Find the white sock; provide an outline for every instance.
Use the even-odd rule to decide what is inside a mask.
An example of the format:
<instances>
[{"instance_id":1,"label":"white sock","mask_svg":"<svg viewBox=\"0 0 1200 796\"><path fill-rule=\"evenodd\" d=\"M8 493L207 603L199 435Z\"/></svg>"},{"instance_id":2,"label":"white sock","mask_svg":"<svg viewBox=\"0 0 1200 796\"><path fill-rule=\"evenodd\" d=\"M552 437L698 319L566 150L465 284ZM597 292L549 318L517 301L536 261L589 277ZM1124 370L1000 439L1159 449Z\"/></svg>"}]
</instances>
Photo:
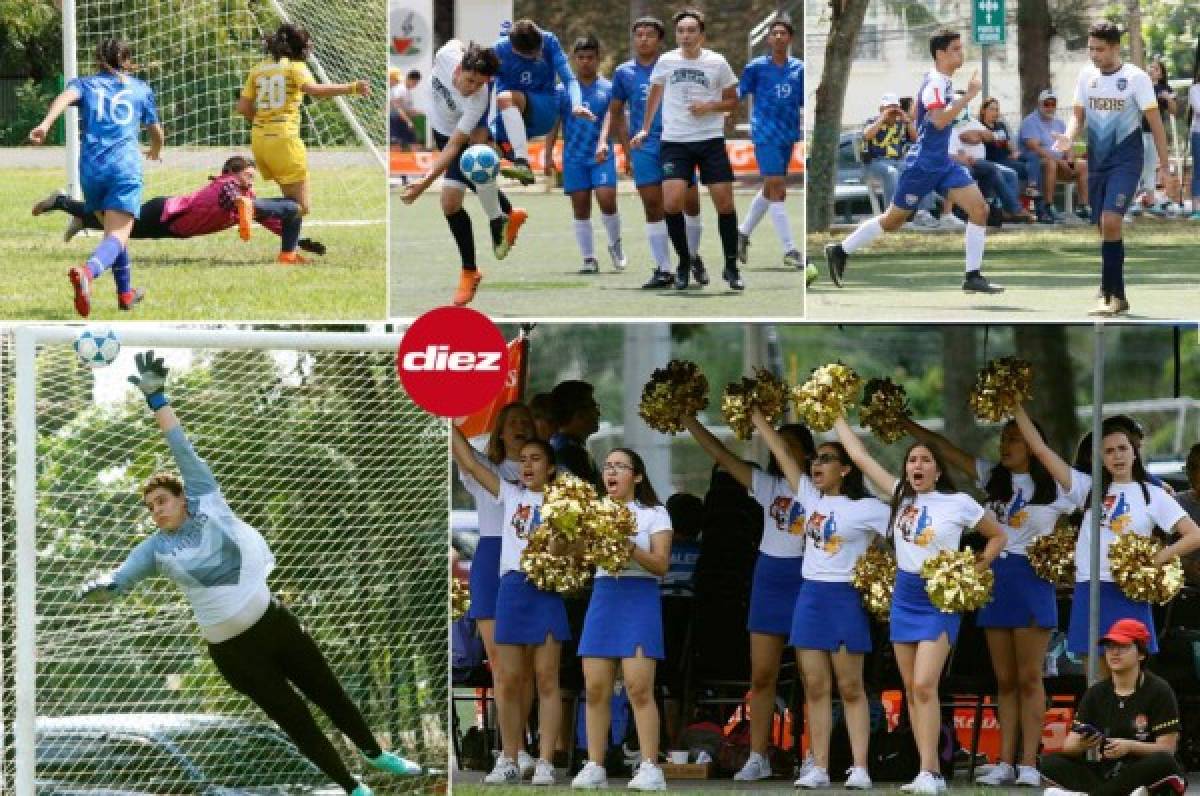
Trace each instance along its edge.
<instances>
[{"instance_id":1,"label":"white sock","mask_svg":"<svg viewBox=\"0 0 1200 796\"><path fill-rule=\"evenodd\" d=\"M771 219L777 234L783 246L785 253L796 249L791 231L789 219L786 213L785 205L783 201L770 202L770 208Z\"/></svg>"},{"instance_id":2,"label":"white sock","mask_svg":"<svg viewBox=\"0 0 1200 796\"><path fill-rule=\"evenodd\" d=\"M509 141L512 146L515 158L528 160L528 148L526 132L523 118L520 109L514 106L503 109L500 113Z\"/></svg>"},{"instance_id":3,"label":"white sock","mask_svg":"<svg viewBox=\"0 0 1200 796\"><path fill-rule=\"evenodd\" d=\"M869 245L884 233L878 217L874 217L862 223L848 236L841 243L842 249L848 254Z\"/></svg>"},{"instance_id":4,"label":"white sock","mask_svg":"<svg viewBox=\"0 0 1200 796\"><path fill-rule=\"evenodd\" d=\"M669 239L665 219L657 222L647 222L646 227L646 232L652 256L657 270L662 271L670 271L669 252Z\"/></svg>"},{"instance_id":5,"label":"white sock","mask_svg":"<svg viewBox=\"0 0 1200 796\"><path fill-rule=\"evenodd\" d=\"M584 259L594 258L594 242L592 225L590 219L582 220L574 220L574 230L577 243Z\"/></svg>"},{"instance_id":6,"label":"white sock","mask_svg":"<svg viewBox=\"0 0 1200 796\"><path fill-rule=\"evenodd\" d=\"M609 215L601 213L603 226L604 226L609 244L612 245L619 241L621 237L619 212Z\"/></svg>"},{"instance_id":7,"label":"white sock","mask_svg":"<svg viewBox=\"0 0 1200 796\"><path fill-rule=\"evenodd\" d=\"M690 216L685 213L684 217L686 226L686 232L688 243L689 253L691 257L695 257L699 255L699 249L703 228L702 215Z\"/></svg>"},{"instance_id":8,"label":"white sock","mask_svg":"<svg viewBox=\"0 0 1200 796\"><path fill-rule=\"evenodd\" d=\"M965 248L966 252L965 267L966 272L976 271L980 270L983 259L986 236L986 227L968 222L965 228Z\"/></svg>"},{"instance_id":9,"label":"white sock","mask_svg":"<svg viewBox=\"0 0 1200 796\"><path fill-rule=\"evenodd\" d=\"M477 193L479 200L489 219L495 219L503 217L503 212L500 205L498 197L499 189L497 182L493 179L492 181L477 187Z\"/></svg>"},{"instance_id":10,"label":"white sock","mask_svg":"<svg viewBox=\"0 0 1200 796\"><path fill-rule=\"evenodd\" d=\"M739 228L739 232L743 235L750 236L752 232L767 211L771 203L765 198L761 190L754 196L747 214Z\"/></svg>"}]
</instances>

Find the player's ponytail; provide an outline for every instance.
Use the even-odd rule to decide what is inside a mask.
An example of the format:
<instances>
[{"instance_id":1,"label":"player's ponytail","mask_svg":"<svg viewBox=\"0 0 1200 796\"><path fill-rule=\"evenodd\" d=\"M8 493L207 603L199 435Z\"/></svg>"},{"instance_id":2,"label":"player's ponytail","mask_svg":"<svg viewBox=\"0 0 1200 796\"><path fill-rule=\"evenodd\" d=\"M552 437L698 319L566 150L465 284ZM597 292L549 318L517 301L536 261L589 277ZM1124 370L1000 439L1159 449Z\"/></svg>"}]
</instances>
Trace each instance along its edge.
<instances>
[{"instance_id":1,"label":"player's ponytail","mask_svg":"<svg viewBox=\"0 0 1200 796\"><path fill-rule=\"evenodd\" d=\"M109 37L100 41L96 48L95 53L98 65L104 70L118 76L134 71L136 67L132 62L132 51L128 42L116 37Z\"/></svg>"},{"instance_id":2,"label":"player's ponytail","mask_svg":"<svg viewBox=\"0 0 1200 796\"><path fill-rule=\"evenodd\" d=\"M304 28L290 23L286 23L279 26L275 33L266 39L266 52L277 60L284 58L288 58L292 60L303 60L311 42L311 36Z\"/></svg>"}]
</instances>

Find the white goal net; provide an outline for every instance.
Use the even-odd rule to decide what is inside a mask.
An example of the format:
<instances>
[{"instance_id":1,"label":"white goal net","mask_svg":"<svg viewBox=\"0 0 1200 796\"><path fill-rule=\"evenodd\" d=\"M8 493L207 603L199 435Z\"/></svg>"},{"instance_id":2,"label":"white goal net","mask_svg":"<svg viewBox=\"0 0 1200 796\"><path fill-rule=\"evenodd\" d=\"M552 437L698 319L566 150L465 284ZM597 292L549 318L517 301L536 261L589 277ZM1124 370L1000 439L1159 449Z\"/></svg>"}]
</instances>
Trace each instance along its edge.
<instances>
[{"instance_id":1,"label":"white goal net","mask_svg":"<svg viewBox=\"0 0 1200 796\"><path fill-rule=\"evenodd\" d=\"M232 510L264 535L278 562L268 584L308 629L384 747L444 771L446 756L446 615L447 427L410 403L396 382L394 335L129 328L119 329L125 347L114 365L92 372L76 362L72 328L0 330L4 472L3 492L0 581L0 702L4 731L0 791L25 796L57 789L159 793L195 793L292 785L321 786L328 782L252 703L228 686L213 666L181 590L163 577L141 582L130 595L107 604L80 603L75 589L91 576L112 571L153 528L140 499L140 484L153 472L178 469L140 393L127 383L135 351L153 347L172 369L166 392L198 454L208 462ZM401 780L365 771L363 761L316 708L312 710L349 765L382 794L438 787L436 777Z\"/></svg>"}]
</instances>

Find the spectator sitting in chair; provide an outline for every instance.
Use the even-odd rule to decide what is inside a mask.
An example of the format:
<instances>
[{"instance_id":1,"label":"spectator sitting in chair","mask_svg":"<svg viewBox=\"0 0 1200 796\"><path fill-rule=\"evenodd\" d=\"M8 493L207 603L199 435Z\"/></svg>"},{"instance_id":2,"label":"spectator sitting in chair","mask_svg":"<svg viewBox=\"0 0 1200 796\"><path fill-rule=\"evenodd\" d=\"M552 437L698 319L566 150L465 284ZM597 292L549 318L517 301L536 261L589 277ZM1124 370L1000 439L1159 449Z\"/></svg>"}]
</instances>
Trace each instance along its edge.
<instances>
[{"instance_id":1,"label":"spectator sitting in chair","mask_svg":"<svg viewBox=\"0 0 1200 796\"><path fill-rule=\"evenodd\" d=\"M1002 117L998 98L992 97L985 100L981 105L978 120L989 134L981 136L985 147L987 160L1011 169L1016 175L1019 182L1029 180L1026 161L1018 158L1016 140Z\"/></svg>"},{"instance_id":2,"label":"spectator sitting in chair","mask_svg":"<svg viewBox=\"0 0 1200 796\"><path fill-rule=\"evenodd\" d=\"M989 204L1000 204L1000 221L1030 223L1034 218L1020 206L1018 196L1018 177L1013 169L987 159L985 141L994 138L994 134L977 119L968 117L957 122L951 134L949 149L951 157L964 165L978 184Z\"/></svg>"},{"instance_id":3,"label":"spectator sitting in chair","mask_svg":"<svg viewBox=\"0 0 1200 796\"><path fill-rule=\"evenodd\" d=\"M1184 793L1186 784L1175 754L1181 731L1181 721L1175 695L1166 681L1145 669L1150 633L1143 623L1134 619L1122 619L1113 624L1101 641L1110 676L1089 687L1080 700L1073 725L1060 753L1044 756L1039 769L1048 784L1043 796L1144 796L1158 792Z\"/></svg>"},{"instance_id":4,"label":"spectator sitting in chair","mask_svg":"<svg viewBox=\"0 0 1200 796\"><path fill-rule=\"evenodd\" d=\"M864 164L864 176L878 179L881 185L884 205L890 205L898 178L905 168L904 157L909 146L917 140L917 131L911 117L903 111L896 93L885 93L880 100L879 115L867 118L861 140L861 158Z\"/></svg>"},{"instance_id":5,"label":"spectator sitting in chair","mask_svg":"<svg viewBox=\"0 0 1200 796\"><path fill-rule=\"evenodd\" d=\"M1058 179L1075 179L1079 202L1076 208L1076 215L1083 220L1090 220L1091 212L1088 206L1087 167L1086 160L1077 158L1074 152L1064 153L1054 149L1054 135L1065 133L1066 124L1056 117L1057 97L1052 89L1044 89L1039 94L1038 107L1023 120L1019 132L1022 156L1025 161L1029 183L1040 191L1042 197L1037 206L1039 223L1055 223L1062 220L1054 207L1054 198Z\"/></svg>"}]
</instances>

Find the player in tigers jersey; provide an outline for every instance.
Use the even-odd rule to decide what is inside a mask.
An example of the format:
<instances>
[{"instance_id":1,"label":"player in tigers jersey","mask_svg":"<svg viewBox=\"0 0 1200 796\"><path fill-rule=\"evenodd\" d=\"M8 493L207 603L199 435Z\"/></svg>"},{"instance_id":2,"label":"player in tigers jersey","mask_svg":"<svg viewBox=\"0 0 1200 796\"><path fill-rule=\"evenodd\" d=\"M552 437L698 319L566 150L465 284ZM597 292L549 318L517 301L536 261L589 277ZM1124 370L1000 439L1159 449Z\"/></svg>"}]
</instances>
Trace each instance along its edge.
<instances>
[{"instance_id":1,"label":"player in tigers jersey","mask_svg":"<svg viewBox=\"0 0 1200 796\"><path fill-rule=\"evenodd\" d=\"M370 88L366 79L343 84L318 84L304 62L311 47L311 37L303 27L284 23L266 42L267 59L250 71L237 104L237 111L252 123L252 151L260 172L266 179L275 181L286 198L297 204L300 215L307 215L310 209L308 172L305 146L299 135L299 112L304 97L329 98L344 95L368 95ZM306 260L298 255L294 248L280 252L278 262L286 264L302 263Z\"/></svg>"}]
</instances>

